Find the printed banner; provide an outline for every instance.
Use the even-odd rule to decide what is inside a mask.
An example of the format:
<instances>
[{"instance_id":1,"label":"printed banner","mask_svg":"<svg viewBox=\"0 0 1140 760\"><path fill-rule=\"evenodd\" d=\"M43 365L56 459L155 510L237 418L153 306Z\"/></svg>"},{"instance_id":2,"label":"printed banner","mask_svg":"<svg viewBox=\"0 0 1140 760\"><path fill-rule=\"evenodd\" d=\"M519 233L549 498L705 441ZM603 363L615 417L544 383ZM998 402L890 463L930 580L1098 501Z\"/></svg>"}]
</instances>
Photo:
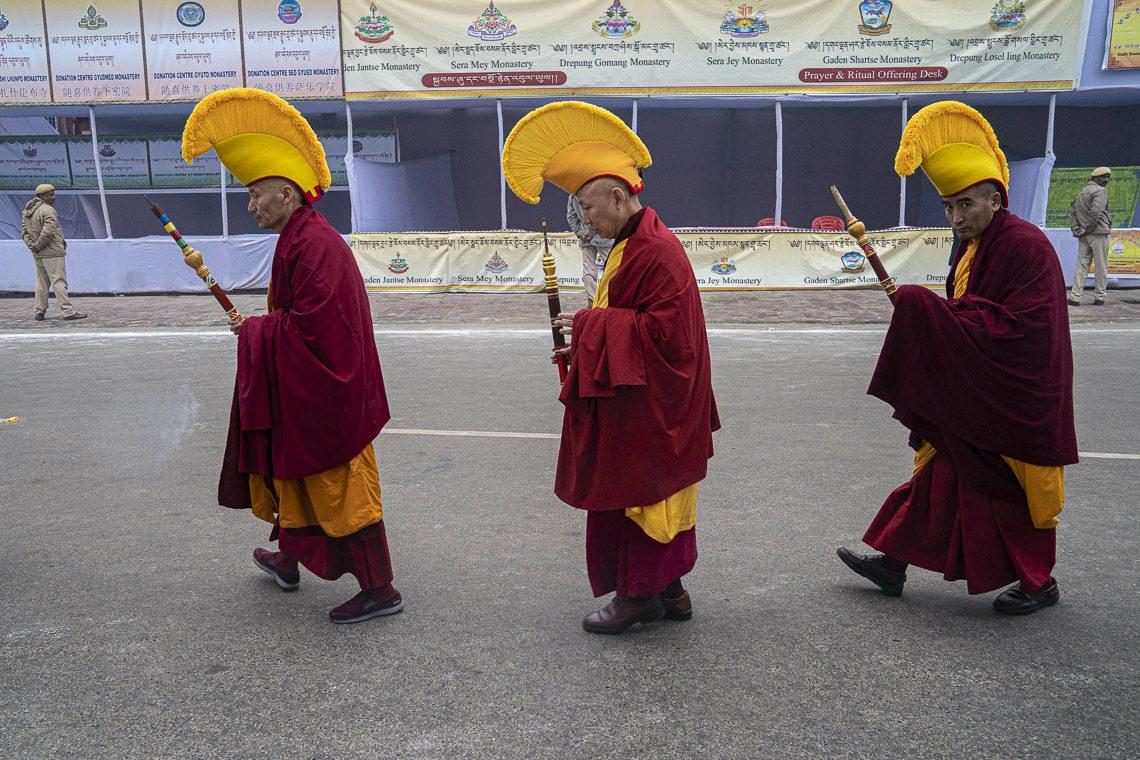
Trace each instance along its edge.
<instances>
[{"instance_id":1,"label":"printed banner","mask_svg":"<svg viewBox=\"0 0 1140 760\"><path fill-rule=\"evenodd\" d=\"M221 179L220 163L213 150L196 158L192 164L187 164L181 154L181 140L173 137L168 139L149 139L150 186L160 188L185 188L220 187Z\"/></svg>"},{"instance_id":2,"label":"printed banner","mask_svg":"<svg viewBox=\"0 0 1140 760\"><path fill-rule=\"evenodd\" d=\"M491 292L517 291L536 292L543 290L542 236L534 232L500 232L433 234L364 234L351 236L350 240L369 291ZM682 231L677 234L690 258L700 290L822 289L878 287L878 280L853 240L844 233L802 232L758 232L742 231ZM932 287L945 285L953 236L945 228L871 232L871 240L887 268L899 284L916 284ZM551 251L555 258L560 289L581 290L582 259L577 239L569 232L549 235Z\"/></svg>"},{"instance_id":3,"label":"printed banner","mask_svg":"<svg viewBox=\"0 0 1140 760\"><path fill-rule=\"evenodd\" d=\"M145 79L139 2L135 0L45 0L45 6L54 101L58 103L82 103L144 101L147 96Z\"/></svg>"},{"instance_id":4,"label":"printed banner","mask_svg":"<svg viewBox=\"0 0 1140 760\"><path fill-rule=\"evenodd\" d=\"M68 151L67 138L56 138L27 137L0 139L0 189L11 190L33 190L38 184L46 182L58 188L69 188L72 183Z\"/></svg>"},{"instance_id":5,"label":"printed banner","mask_svg":"<svg viewBox=\"0 0 1140 760\"><path fill-rule=\"evenodd\" d=\"M396 131L376 131L374 132L355 132L352 146L354 158L382 163L396 163ZM344 186L348 184L345 162L347 134L320 134L319 138L325 150L333 185Z\"/></svg>"},{"instance_id":6,"label":"printed banner","mask_svg":"<svg viewBox=\"0 0 1140 760\"><path fill-rule=\"evenodd\" d=\"M1113 0L1113 6L1108 15L1107 49L1105 69L1133 69L1140 68L1140 3L1135 0Z\"/></svg>"},{"instance_id":7,"label":"printed banner","mask_svg":"<svg viewBox=\"0 0 1140 760\"><path fill-rule=\"evenodd\" d=\"M343 93L342 81L338 0L241 0L247 86L264 89L289 99L340 97Z\"/></svg>"},{"instance_id":8,"label":"printed banner","mask_svg":"<svg viewBox=\"0 0 1140 760\"><path fill-rule=\"evenodd\" d=\"M450 235L446 233L415 233L397 236L373 235L351 236L350 241L367 289L373 291L416 292L447 292L451 282L449 268Z\"/></svg>"},{"instance_id":9,"label":"printed banner","mask_svg":"<svg viewBox=\"0 0 1140 760\"><path fill-rule=\"evenodd\" d=\"M99 158L104 189L147 188L150 184L148 146L146 139L114 138L100 141ZM73 184L75 188L87 189L99 187L91 143L71 142L68 147Z\"/></svg>"},{"instance_id":10,"label":"printed banner","mask_svg":"<svg viewBox=\"0 0 1140 760\"><path fill-rule=\"evenodd\" d=\"M17 4L7 3L0 6L0 104L30 104L51 102L51 95L46 40L44 34L44 15L41 3L26 2Z\"/></svg>"},{"instance_id":11,"label":"printed banner","mask_svg":"<svg viewBox=\"0 0 1140 760\"><path fill-rule=\"evenodd\" d=\"M1118 230L1110 233L1108 241L1107 272L1109 276L1118 275L1140 275L1140 230L1132 229L1130 230Z\"/></svg>"},{"instance_id":12,"label":"printed banner","mask_svg":"<svg viewBox=\"0 0 1140 760\"><path fill-rule=\"evenodd\" d=\"M1051 172L1045 227L1067 229L1070 225L1069 217L1072 203L1089 180L1094 167L1055 167ZM1107 188L1109 199L1109 215L1113 228L1131 228L1137 202L1140 197L1140 167L1109 167L1113 172Z\"/></svg>"},{"instance_id":13,"label":"printed banner","mask_svg":"<svg viewBox=\"0 0 1140 760\"><path fill-rule=\"evenodd\" d=\"M931 0L835 0L777 4L681 0L499 0L341 0L341 20L345 88L350 97L402 97L534 94L553 90L576 94L879 92L946 90L1057 89L1075 86L1079 73L1078 49L1083 0L998 0L965 4Z\"/></svg>"},{"instance_id":14,"label":"printed banner","mask_svg":"<svg viewBox=\"0 0 1140 760\"><path fill-rule=\"evenodd\" d=\"M198 100L216 90L242 86L244 82L241 50L239 0L148 0L142 3L149 96L151 100Z\"/></svg>"}]
</instances>

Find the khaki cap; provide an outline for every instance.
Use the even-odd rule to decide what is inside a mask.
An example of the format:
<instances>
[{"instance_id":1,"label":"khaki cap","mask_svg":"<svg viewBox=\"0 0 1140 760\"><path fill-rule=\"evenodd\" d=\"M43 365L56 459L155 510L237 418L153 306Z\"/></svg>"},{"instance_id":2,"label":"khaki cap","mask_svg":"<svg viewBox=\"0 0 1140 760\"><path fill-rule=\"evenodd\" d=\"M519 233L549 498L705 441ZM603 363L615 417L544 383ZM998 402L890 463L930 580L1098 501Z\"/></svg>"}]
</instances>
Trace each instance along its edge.
<instances>
[{"instance_id":1,"label":"khaki cap","mask_svg":"<svg viewBox=\"0 0 1140 760\"><path fill-rule=\"evenodd\" d=\"M49 192L56 191L53 185L47 183L43 183L38 185L35 190L35 195L41 195Z\"/></svg>"},{"instance_id":2,"label":"khaki cap","mask_svg":"<svg viewBox=\"0 0 1140 760\"><path fill-rule=\"evenodd\" d=\"M1111 175L1111 169L1107 167L1099 167L1094 169L1090 176L1090 177L1094 178L1100 176Z\"/></svg>"}]
</instances>

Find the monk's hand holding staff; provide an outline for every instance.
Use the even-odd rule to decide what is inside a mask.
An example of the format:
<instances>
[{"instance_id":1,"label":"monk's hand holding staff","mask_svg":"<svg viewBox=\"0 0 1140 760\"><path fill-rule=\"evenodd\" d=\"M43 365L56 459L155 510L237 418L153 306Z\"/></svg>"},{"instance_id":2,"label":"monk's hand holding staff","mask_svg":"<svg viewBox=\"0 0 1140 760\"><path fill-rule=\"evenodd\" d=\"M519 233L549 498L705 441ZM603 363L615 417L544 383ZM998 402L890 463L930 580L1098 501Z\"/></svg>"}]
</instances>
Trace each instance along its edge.
<instances>
[{"instance_id":1,"label":"monk's hand holding staff","mask_svg":"<svg viewBox=\"0 0 1140 760\"><path fill-rule=\"evenodd\" d=\"M830 189L832 194L845 217L848 233L855 238L879 280L887 296L894 303L897 289L894 279L888 274L877 253L871 243L864 224L852 214L836 186L832 185Z\"/></svg>"}]
</instances>

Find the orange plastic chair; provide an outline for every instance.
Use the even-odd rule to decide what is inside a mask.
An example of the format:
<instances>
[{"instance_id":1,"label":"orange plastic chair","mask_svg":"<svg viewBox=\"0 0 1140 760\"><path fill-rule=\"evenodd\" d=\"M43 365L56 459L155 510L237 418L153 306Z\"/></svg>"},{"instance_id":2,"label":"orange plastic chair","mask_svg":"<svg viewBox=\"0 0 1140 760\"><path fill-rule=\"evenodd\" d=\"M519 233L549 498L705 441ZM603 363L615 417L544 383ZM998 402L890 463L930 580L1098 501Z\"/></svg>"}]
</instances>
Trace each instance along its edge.
<instances>
[{"instance_id":1,"label":"orange plastic chair","mask_svg":"<svg viewBox=\"0 0 1140 760\"><path fill-rule=\"evenodd\" d=\"M812 220L811 225L811 230L830 231L846 231L846 223L840 218L833 215L823 215L817 217Z\"/></svg>"},{"instance_id":2,"label":"orange plastic chair","mask_svg":"<svg viewBox=\"0 0 1140 760\"><path fill-rule=\"evenodd\" d=\"M776 225L774 217L767 217L757 220L755 227L777 227L775 226L785 227L789 226L786 220L781 220L780 225Z\"/></svg>"}]
</instances>

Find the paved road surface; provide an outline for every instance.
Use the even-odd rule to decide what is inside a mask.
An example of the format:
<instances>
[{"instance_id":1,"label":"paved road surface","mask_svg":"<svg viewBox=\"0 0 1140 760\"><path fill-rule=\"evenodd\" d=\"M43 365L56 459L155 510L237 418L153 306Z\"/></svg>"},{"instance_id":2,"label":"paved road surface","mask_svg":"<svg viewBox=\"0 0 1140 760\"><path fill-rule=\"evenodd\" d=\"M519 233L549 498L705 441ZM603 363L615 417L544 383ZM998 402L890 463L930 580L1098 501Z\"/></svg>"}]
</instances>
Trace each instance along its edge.
<instances>
[{"instance_id":1,"label":"paved road surface","mask_svg":"<svg viewBox=\"0 0 1140 760\"><path fill-rule=\"evenodd\" d=\"M269 530L250 516L213 505L232 384L233 338L217 329L115 331L95 323L12 329L7 301L0 304L0 418L19 414L20 422L0 425L0 553L4 567L0 593L0 756L17 758L232 757L1120 758L1137 756L1137 498L1140 470L1136 390L1140 332L1135 322L1078 325L1074 332L1080 450L1129 458L1087 457L1068 473L1069 504L1059 536L1060 605L1024 619L999 618L989 610L993 595L969 598L963 586L914 570L903 599L884 598L837 562L834 547L855 544L887 492L909 476L907 438L883 404L864 395L883 327L716 326L711 335L715 384L724 424L701 496L700 560L690 582L697 614L689 623L661 623L616 639L582 633L579 620L594 608L583 568L583 515L557 502L550 491L556 439L430 435L397 430L558 433L560 412L543 330L513 323L451 335L438 324L381 322L377 336L395 417L377 442L386 516L405 614L356 626L333 626L325 612L356 592L350 577L328 584L304 572L300 592L284 595L248 559Z\"/></svg>"}]
</instances>

